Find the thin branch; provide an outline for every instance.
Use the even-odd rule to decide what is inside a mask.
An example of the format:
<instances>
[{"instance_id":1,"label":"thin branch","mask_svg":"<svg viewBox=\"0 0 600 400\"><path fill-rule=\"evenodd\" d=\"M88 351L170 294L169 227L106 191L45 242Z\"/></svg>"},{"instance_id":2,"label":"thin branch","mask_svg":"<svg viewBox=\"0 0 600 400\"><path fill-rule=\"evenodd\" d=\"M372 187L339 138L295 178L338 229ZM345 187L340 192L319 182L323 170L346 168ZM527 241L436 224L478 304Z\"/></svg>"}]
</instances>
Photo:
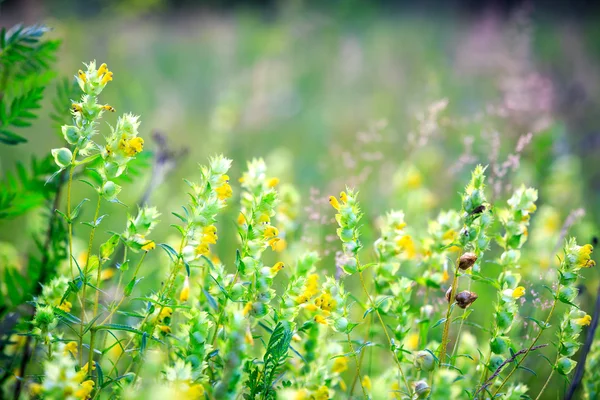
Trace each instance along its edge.
<instances>
[{"instance_id":1,"label":"thin branch","mask_svg":"<svg viewBox=\"0 0 600 400\"><path fill-rule=\"evenodd\" d=\"M477 391L474 396L477 396L477 394L485 390L492 382L501 372L504 367L508 364L513 362L519 355L525 354L529 350L525 349L521 349L511 357L505 360L495 371L488 379ZM532 347L529 351L533 351L547 346L547 344L543 344Z\"/></svg>"}]
</instances>

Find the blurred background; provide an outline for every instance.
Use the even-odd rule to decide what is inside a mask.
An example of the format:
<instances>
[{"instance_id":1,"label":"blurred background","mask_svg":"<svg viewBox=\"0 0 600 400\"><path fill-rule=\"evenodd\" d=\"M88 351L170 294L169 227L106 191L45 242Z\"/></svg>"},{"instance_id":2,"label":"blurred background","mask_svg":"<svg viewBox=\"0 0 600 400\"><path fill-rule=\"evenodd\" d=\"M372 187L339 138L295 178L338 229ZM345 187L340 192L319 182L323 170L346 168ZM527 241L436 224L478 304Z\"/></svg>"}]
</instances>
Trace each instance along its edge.
<instances>
[{"instance_id":1,"label":"blurred background","mask_svg":"<svg viewBox=\"0 0 600 400\"><path fill-rule=\"evenodd\" d=\"M176 221L170 214L186 202L184 178L196 180L199 165L217 152L235 160L231 179L236 183L248 159L264 157L272 175L297 188L297 219L304 223L288 233L324 255L323 268L335 270L335 252L339 249L326 198L349 185L358 188L365 213L365 243L368 249L376 236L377 217L391 208L404 209L409 229L425 233L428 219L435 217L439 209L460 208L460 193L476 163L489 164L490 198L500 206L521 183L539 189L538 213L533 220L528 266L535 277L554 263L553 251L567 231L586 243L594 240L600 220L600 125L597 118L600 105L600 4L589 1L555 1L550 7L543 2L451 1L394 2L390 1L210 1L124 0L120 1L16 0L0 3L0 25L43 22L53 28L50 37L62 40L57 75L71 78L84 61L107 62L115 78L100 98L121 112L141 114L141 132L149 155L167 150L172 159L168 177L157 187L150 156L144 160L149 167L124 187L120 200L133 205L145 195L164 215L156 241L170 241L177 233L168 226ZM0 147L0 173L12 170L16 161L47 154L51 148L63 146L63 139L44 112L29 131L27 144ZM1 223L0 240L26 247L29 232L43 227L44 219L28 216ZM230 206L220 231L219 255L226 264L234 259L236 206ZM112 215L105 229L121 231L126 208L107 204L105 212ZM583 302L592 305L596 271L586 271L591 294L583 290ZM86 185L74 188L78 198L92 197ZM47 89L45 102L52 103L52 88ZM104 119L113 125L117 115L110 114Z\"/></svg>"}]
</instances>

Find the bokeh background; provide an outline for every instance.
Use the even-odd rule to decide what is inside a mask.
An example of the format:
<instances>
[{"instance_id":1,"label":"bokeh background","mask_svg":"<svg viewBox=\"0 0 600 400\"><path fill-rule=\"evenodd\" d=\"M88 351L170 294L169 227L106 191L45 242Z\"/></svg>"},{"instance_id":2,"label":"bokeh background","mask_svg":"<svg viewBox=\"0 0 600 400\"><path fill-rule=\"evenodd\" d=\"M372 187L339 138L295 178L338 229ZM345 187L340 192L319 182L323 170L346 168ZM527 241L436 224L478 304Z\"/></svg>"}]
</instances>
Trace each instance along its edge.
<instances>
[{"instance_id":1,"label":"bokeh background","mask_svg":"<svg viewBox=\"0 0 600 400\"><path fill-rule=\"evenodd\" d=\"M145 159L149 167L125 186L120 200L133 205L145 195L164 215L156 240L168 242L177 233L168 226L176 220L170 214L186 202L184 178L195 180L199 165L218 152L234 159L232 178L236 182L248 159L264 157L272 174L284 184L293 184L300 195L295 239L322 252L323 267L335 271L335 253L338 248L326 198L349 185L358 188L366 216L364 231L367 248L376 236L377 216L391 208L404 209L410 230L423 231L439 209L460 207L459 193L476 163L489 164L490 197L501 205L520 183L540 189L539 211L533 219L531 241L526 246L532 280L554 264L553 252L567 231L586 243L594 240L600 220L600 127L598 116L600 101L600 7L592 2L473 2L418 2L307 1L203 2L155 0L89 1L61 0L16 0L0 4L1 25L42 22L54 28L50 37L62 40L57 76L71 77L81 64L94 59L108 64L115 78L100 97L121 112L130 111L141 116L141 130L149 155L168 149L172 158L168 176L156 186L152 156ZM14 147L0 146L0 173L14 169L14 163L63 145L63 140L44 112L26 135L30 142ZM31 246L29 233L38 230L45 220L32 215L1 223L0 240L24 247ZM230 207L220 232L219 255L226 264L234 259L236 207ZM126 208L108 204L105 230L122 231ZM586 271L587 280L581 296L586 308L591 309L598 272ZM92 197L86 185L75 187L76 198ZM160 280L160 258L155 258L154 276ZM476 310L473 318L490 318L483 310ZM157 132L164 139L158 143L150 138ZM48 88L46 102L50 105L53 88ZM108 114L106 121L113 124L117 116Z\"/></svg>"}]
</instances>

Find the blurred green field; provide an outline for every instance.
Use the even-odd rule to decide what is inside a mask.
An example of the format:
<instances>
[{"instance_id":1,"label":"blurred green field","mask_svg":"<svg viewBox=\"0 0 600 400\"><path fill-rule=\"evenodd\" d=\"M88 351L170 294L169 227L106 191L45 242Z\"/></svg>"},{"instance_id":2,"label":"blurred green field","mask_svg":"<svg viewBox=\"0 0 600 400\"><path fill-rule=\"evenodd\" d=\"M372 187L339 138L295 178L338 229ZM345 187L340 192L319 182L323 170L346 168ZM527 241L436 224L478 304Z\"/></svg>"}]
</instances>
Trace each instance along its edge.
<instances>
[{"instance_id":1,"label":"blurred green field","mask_svg":"<svg viewBox=\"0 0 600 400\"><path fill-rule=\"evenodd\" d=\"M532 272L554 264L542 251L555 249L564 222L575 209L584 208L587 213L568 231L586 243L598 234L600 203L600 141L596 110L600 102L600 73L598 69L600 30L592 20L578 24L519 12L507 18L491 13L474 18L458 15L427 15L411 12L388 15L366 9L350 15L286 8L269 16L253 11L135 15L50 15L44 22L55 29L50 36L63 40L58 63L59 76L68 76L89 59L108 63L115 77L101 98L120 112L127 110L141 116L141 136L147 140L145 150L155 153L158 145L150 139L153 132L162 132L170 149L188 151L177 158L177 166L151 195L149 202L164 214L155 234L156 242L169 242L176 238L171 213L186 202L184 178L194 180L209 156L220 153L234 160L231 174L235 199L237 181L250 158L265 157L271 175L295 186L301 195L299 221L307 222L293 233L325 256L321 265L333 273L338 242L330 241L335 229L326 197L355 185L366 216L364 224L365 259L372 256L371 244L378 236L377 217L392 208L405 210L407 224L414 232L423 231L439 209L459 208L461 191L475 164L488 164L498 187L490 186L492 202L504 203L513 189L522 184L540 189L538 213L532 220L532 237L537 238L525 247ZM52 128L46 112L26 132L29 143L15 147L0 146L1 171L10 171L16 161L47 154L49 149L63 146L59 130ZM1 223L0 239L21 250L30 245L30 235L46 223L40 215L30 215ZM233 225L239 211L233 202L222 221L217 254L230 266L238 243ZM136 204L152 177L149 169L123 188L122 202ZM121 231L126 208L114 204L104 207L110 216L102 231ZM167 258L160 255L146 263L152 274L140 286L150 290L160 278ZM589 269L580 301L590 311L599 274ZM75 203L93 193L83 184L74 185ZM473 319L489 324L490 311L475 308ZM496 295L475 283L483 302L490 302ZM516 152L520 138L531 131L531 141ZM542 383L534 377L529 383L535 393ZM50 86L45 100L49 106L53 94ZM104 120L114 124L117 116L110 114ZM497 267L490 263L489 275L497 274ZM90 206L81 218L91 219Z\"/></svg>"}]
</instances>

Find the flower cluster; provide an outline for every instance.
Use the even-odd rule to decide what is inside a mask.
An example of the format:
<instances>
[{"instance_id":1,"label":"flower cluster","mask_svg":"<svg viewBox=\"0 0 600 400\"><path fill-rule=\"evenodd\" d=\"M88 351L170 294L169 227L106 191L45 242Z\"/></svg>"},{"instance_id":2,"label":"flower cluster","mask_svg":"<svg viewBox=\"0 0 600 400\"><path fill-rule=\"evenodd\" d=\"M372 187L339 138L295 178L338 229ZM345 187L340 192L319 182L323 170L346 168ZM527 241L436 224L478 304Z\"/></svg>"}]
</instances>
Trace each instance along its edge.
<instances>
[{"instance_id":1,"label":"flower cluster","mask_svg":"<svg viewBox=\"0 0 600 400\"><path fill-rule=\"evenodd\" d=\"M335 217L338 224L337 235L343 243L343 248L344 258L341 266L345 273L352 275L358 271L358 262L357 255L362 246L359 237L359 225L362 214L356 199L357 194L348 188L345 192L341 192L339 196L339 200L333 196L329 196L329 201L332 207L337 210Z\"/></svg>"}]
</instances>

